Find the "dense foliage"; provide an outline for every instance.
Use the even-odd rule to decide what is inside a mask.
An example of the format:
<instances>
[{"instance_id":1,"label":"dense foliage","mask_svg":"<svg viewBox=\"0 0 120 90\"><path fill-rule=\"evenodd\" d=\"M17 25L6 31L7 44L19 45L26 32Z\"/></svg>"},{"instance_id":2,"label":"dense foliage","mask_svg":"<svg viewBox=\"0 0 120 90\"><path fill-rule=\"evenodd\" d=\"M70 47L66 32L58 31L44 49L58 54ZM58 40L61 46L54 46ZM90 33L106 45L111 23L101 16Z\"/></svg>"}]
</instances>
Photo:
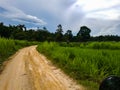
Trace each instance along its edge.
<instances>
[{"instance_id":1,"label":"dense foliage","mask_svg":"<svg viewBox=\"0 0 120 90\"><path fill-rule=\"evenodd\" d=\"M79 42L94 41L120 41L120 37L119 36L115 36L111 35L103 36L91 37L90 34L91 30L86 26L82 26L81 25L80 30L79 29L77 35L74 36L72 33L72 30L68 30L65 32L63 32L62 25L60 24L58 25L55 33L48 32L50 31L45 27L42 28L44 29L40 29L38 28L37 30L29 29L27 30L25 26L26 25L21 25L21 24L14 26L16 25L11 25L7 26L3 24L5 23L0 23L0 36L5 38L9 38L21 40L36 41L41 41L39 42L47 41L51 41L64 42L62 41L67 42Z\"/></svg>"},{"instance_id":2,"label":"dense foliage","mask_svg":"<svg viewBox=\"0 0 120 90\"><path fill-rule=\"evenodd\" d=\"M69 75L75 79L79 82L83 81L89 83L89 87L91 83L97 84L94 86L99 86L100 82L107 76L111 75L115 75L120 76L120 54L120 41L119 43L115 42L104 42L98 43L100 42L81 43L71 43L70 47L68 44L64 45L60 43L60 44L54 42L48 43L49 42L44 42L44 43L38 46L38 50L42 53L46 55L51 60L61 68Z\"/></svg>"}]
</instances>

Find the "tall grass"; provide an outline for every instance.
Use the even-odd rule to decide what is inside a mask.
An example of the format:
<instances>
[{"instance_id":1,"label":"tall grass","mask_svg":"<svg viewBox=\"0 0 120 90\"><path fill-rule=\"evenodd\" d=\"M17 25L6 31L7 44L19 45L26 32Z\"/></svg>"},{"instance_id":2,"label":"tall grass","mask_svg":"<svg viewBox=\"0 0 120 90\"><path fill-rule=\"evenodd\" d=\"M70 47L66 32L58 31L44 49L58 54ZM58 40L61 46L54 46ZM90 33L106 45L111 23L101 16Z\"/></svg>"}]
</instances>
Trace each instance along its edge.
<instances>
[{"instance_id":1,"label":"tall grass","mask_svg":"<svg viewBox=\"0 0 120 90\"><path fill-rule=\"evenodd\" d=\"M0 41L0 55L3 56L4 56L9 53L10 54L13 50L17 49L15 47L15 42L12 40L1 38Z\"/></svg>"},{"instance_id":2,"label":"tall grass","mask_svg":"<svg viewBox=\"0 0 120 90\"><path fill-rule=\"evenodd\" d=\"M4 61L7 60L8 57L13 54L19 49L23 47L31 45L36 44L36 42L30 42L26 41L14 40L10 39L0 38L0 69L1 71L1 67Z\"/></svg>"},{"instance_id":3,"label":"tall grass","mask_svg":"<svg viewBox=\"0 0 120 90\"><path fill-rule=\"evenodd\" d=\"M88 43L86 46L86 47L96 49L104 49L117 50L119 49L120 51L120 42L90 42L92 43Z\"/></svg>"},{"instance_id":4,"label":"tall grass","mask_svg":"<svg viewBox=\"0 0 120 90\"><path fill-rule=\"evenodd\" d=\"M93 83L94 83L95 87L98 87L101 81L102 80L107 76L111 75L115 75L120 76L120 50L117 50L118 48L116 45L114 49L113 46L111 49L107 47L104 50L101 46L102 49L98 48L92 49L94 48L94 44L92 45L88 43L85 47L83 44L82 48L78 47L70 47L64 46L66 47L61 46L60 47L58 43L50 43L46 42L41 45L39 45L37 49L41 52L45 54L56 64L61 68L69 75L73 78L77 80L78 82L85 81L81 83L83 83L87 82L88 84ZM107 43L101 42L106 45ZM101 43L98 43L98 45L101 44ZM97 44L96 42L95 44ZM104 45L103 46L104 48ZM112 49L114 50L111 50Z\"/></svg>"},{"instance_id":5,"label":"tall grass","mask_svg":"<svg viewBox=\"0 0 120 90\"><path fill-rule=\"evenodd\" d=\"M79 42L80 43L76 42L73 42L68 44L65 42L63 42L59 43L60 46L65 47L76 47L85 48L98 49L108 49L113 50L117 49L118 50L119 49L120 51L120 42L117 42L114 41L110 42L81 42L83 43Z\"/></svg>"}]
</instances>

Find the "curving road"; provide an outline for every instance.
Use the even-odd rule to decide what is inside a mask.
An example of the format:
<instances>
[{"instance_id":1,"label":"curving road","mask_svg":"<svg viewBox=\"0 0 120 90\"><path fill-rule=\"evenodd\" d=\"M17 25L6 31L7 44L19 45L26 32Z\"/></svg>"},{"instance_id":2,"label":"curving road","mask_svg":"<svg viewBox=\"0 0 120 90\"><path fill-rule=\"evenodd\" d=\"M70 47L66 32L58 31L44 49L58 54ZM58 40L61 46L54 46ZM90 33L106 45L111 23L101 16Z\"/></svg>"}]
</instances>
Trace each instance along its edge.
<instances>
[{"instance_id":1,"label":"curving road","mask_svg":"<svg viewBox=\"0 0 120 90\"><path fill-rule=\"evenodd\" d=\"M46 59L43 55L39 54L37 50L36 51L36 46L29 46L31 47L24 48L20 50L14 55L11 57L4 69L0 76L0 90L85 90L82 86L78 85L71 79L67 76L59 69L52 65L50 61Z\"/></svg>"}]
</instances>

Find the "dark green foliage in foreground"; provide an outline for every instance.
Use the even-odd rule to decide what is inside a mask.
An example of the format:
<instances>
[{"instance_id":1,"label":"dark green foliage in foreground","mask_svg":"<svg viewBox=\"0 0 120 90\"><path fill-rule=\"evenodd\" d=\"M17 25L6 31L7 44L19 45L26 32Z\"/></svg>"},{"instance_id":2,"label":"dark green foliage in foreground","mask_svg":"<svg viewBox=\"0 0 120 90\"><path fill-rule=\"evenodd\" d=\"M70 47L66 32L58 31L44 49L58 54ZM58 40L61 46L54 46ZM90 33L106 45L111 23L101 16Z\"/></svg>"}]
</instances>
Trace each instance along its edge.
<instances>
[{"instance_id":1,"label":"dark green foliage in foreground","mask_svg":"<svg viewBox=\"0 0 120 90\"><path fill-rule=\"evenodd\" d=\"M118 43L119 45L114 48L113 47L110 50L110 46L109 49L101 49L98 46L98 50L97 48L93 49L94 47L94 41L92 46L91 44L93 43L87 43L86 48L84 45L81 44L80 46L82 45L82 49L81 47L69 47L65 46L66 47L61 46L57 43L50 43L46 42L40 45L39 45L37 49L41 52L48 56L51 60L61 68L69 75L73 78L77 80L79 83L82 79L82 81L86 81L90 82L89 84L89 86L91 82L93 83L97 83L97 87L98 87L101 81L107 76L111 75L115 75L120 76L120 48L119 50L117 49L120 45L120 43ZM111 45L112 45L116 44L117 46L117 43L112 43L111 41ZM106 47L106 44L108 43L101 42L104 43ZM96 41L95 45L97 43ZM110 41L108 44L109 45ZM99 45L99 42L98 43Z\"/></svg>"}]
</instances>

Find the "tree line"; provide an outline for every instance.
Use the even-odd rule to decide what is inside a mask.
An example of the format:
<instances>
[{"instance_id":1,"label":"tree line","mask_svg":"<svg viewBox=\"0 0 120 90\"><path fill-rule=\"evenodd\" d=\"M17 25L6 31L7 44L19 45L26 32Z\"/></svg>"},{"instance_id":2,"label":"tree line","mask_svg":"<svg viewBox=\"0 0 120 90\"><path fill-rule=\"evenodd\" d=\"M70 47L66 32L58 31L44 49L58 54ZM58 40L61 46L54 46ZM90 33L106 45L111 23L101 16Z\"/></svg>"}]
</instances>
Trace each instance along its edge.
<instances>
[{"instance_id":1,"label":"tree line","mask_svg":"<svg viewBox=\"0 0 120 90\"><path fill-rule=\"evenodd\" d=\"M79 42L94 41L120 41L120 36L111 35L101 36L95 36L97 37L90 36L91 30L91 29L86 26L81 26L79 31L78 32L75 36L72 34L72 30L67 30L63 35L63 31L62 26L60 23L56 28L56 32L54 33L49 32L46 27L44 27L41 29L38 28L37 30L31 29L28 30L25 25L20 24L18 25L11 25L7 26L3 24L5 23L1 22L0 25L0 37L15 39L21 40L36 41L41 41L39 42L48 41L64 42Z\"/></svg>"}]
</instances>

